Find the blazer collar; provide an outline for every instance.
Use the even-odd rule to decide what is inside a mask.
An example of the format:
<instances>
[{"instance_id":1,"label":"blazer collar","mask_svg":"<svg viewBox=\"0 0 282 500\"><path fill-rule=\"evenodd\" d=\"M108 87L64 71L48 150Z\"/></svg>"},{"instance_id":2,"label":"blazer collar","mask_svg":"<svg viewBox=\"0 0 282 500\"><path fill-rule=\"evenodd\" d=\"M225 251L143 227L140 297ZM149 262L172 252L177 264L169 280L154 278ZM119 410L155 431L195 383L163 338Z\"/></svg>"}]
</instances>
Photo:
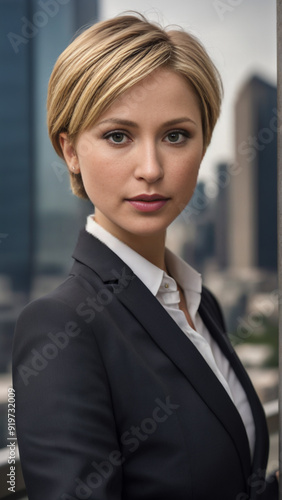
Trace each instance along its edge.
<instances>
[{"instance_id":1,"label":"blazer collar","mask_svg":"<svg viewBox=\"0 0 282 500\"><path fill-rule=\"evenodd\" d=\"M116 285L122 288L123 293L115 295L136 318L140 322L151 337L182 372L211 410L217 417L230 435L240 458L245 477L249 479L251 471L250 451L246 432L239 413L223 387L191 341L186 337L178 326L148 289L132 272L120 258L116 255L105 245L85 231L82 231L76 248L73 255L76 261L80 262L92 269L102 280L106 284ZM262 463L262 457L266 455L264 442L267 442L267 432L262 408L251 383L233 349L226 340L210 314L207 302L203 298L199 311L204 322L224 352L247 393L252 409L256 427L256 442L253 469ZM137 296L141 300L136 300Z\"/></svg>"},{"instance_id":2,"label":"blazer collar","mask_svg":"<svg viewBox=\"0 0 282 500\"><path fill-rule=\"evenodd\" d=\"M105 283L118 282L118 275L124 269L132 273L130 269L119 257L102 242L84 230L82 230L79 235L78 241L72 256L76 261L86 265L94 271L101 279Z\"/></svg>"}]
</instances>

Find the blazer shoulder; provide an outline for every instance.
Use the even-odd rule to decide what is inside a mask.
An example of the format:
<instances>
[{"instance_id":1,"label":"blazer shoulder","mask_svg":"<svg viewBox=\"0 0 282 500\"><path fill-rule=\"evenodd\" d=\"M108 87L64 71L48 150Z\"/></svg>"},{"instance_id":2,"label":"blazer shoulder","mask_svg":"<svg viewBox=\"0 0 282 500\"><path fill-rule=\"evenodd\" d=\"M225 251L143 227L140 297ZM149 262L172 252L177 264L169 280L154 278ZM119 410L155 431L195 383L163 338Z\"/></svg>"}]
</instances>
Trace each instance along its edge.
<instances>
[{"instance_id":1,"label":"blazer shoulder","mask_svg":"<svg viewBox=\"0 0 282 500\"><path fill-rule=\"evenodd\" d=\"M41 313L47 310L53 309L53 313L60 315L60 312L67 310L70 315L71 311L76 311L79 304L83 301L90 295L100 290L103 284L100 280L98 276L91 278L91 282L83 276L70 274L58 287L46 294L29 302L22 310L18 317L18 321L31 315L36 318L38 313Z\"/></svg>"},{"instance_id":2,"label":"blazer shoulder","mask_svg":"<svg viewBox=\"0 0 282 500\"><path fill-rule=\"evenodd\" d=\"M45 377L51 377L52 369L56 370L58 376L63 377L65 368L70 364L78 370L82 360L97 363L103 363L98 343L98 337L102 337L107 325L103 314L97 314L87 306L87 299L91 297L90 291L87 284L78 277L70 277L57 288L48 294L29 303L22 311L17 320L13 340L12 362L14 383L18 389L23 384L29 383L29 378L34 379L39 372L44 370ZM94 294L93 288L91 288L92 298ZM49 369L45 371L44 367L48 365Z\"/></svg>"},{"instance_id":3,"label":"blazer shoulder","mask_svg":"<svg viewBox=\"0 0 282 500\"><path fill-rule=\"evenodd\" d=\"M90 328L90 326L80 313L81 308L87 303L88 297L92 297L95 292L93 283L90 284L87 280L80 276L74 276L70 275L67 279L51 292L30 302L23 308L18 317L16 322L14 336L14 349L23 343L28 343L29 339L33 339L41 337L50 332L60 329L63 331L67 328L71 335L71 330L82 329L85 334ZM99 289L98 283L96 288Z\"/></svg>"}]
</instances>

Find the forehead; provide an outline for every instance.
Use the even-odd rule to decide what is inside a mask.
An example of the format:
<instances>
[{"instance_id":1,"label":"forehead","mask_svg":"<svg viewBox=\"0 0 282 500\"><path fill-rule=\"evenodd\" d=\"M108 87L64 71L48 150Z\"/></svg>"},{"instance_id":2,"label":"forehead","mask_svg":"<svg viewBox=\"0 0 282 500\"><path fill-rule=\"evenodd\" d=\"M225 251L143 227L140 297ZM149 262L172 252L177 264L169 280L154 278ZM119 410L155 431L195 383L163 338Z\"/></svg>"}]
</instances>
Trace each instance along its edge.
<instances>
[{"instance_id":1,"label":"forehead","mask_svg":"<svg viewBox=\"0 0 282 500\"><path fill-rule=\"evenodd\" d=\"M192 86L184 76L170 70L162 68L153 72L148 76L120 95L99 118L98 122L114 117L118 117L126 119L139 119L156 117L165 121L176 118L179 112L181 116L188 113L194 121L201 120L201 115L199 101L197 96Z\"/></svg>"}]
</instances>

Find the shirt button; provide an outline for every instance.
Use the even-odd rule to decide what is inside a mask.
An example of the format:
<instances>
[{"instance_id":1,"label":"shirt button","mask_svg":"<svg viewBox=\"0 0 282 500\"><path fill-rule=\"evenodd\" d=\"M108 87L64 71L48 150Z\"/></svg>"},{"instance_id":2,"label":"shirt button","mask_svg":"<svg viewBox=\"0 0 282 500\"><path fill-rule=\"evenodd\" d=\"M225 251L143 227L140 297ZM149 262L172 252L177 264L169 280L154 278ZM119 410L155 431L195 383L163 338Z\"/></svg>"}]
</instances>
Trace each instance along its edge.
<instances>
[{"instance_id":1,"label":"shirt button","mask_svg":"<svg viewBox=\"0 0 282 500\"><path fill-rule=\"evenodd\" d=\"M167 290L169 288L169 284L168 283L164 283L166 284L164 285Z\"/></svg>"}]
</instances>

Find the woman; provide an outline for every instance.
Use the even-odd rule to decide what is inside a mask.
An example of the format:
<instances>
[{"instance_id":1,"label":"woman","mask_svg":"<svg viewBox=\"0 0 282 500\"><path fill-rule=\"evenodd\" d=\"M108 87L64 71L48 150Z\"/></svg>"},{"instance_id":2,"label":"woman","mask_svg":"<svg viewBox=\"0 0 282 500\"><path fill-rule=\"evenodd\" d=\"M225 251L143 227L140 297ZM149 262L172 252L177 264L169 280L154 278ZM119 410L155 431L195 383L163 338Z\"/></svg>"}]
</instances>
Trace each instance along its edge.
<instances>
[{"instance_id":1,"label":"woman","mask_svg":"<svg viewBox=\"0 0 282 500\"><path fill-rule=\"evenodd\" d=\"M277 484L273 477L264 481L268 450L268 435L263 410L247 375L228 341L219 307L210 292L202 287L199 274L165 248L166 229L188 203L194 191L200 164L210 141L220 111L221 85L218 73L202 45L190 35L181 31L166 31L138 16L122 16L93 26L79 36L60 56L51 75L48 94L48 124L50 137L56 151L67 162L74 194L91 200L95 207L95 215L89 216L74 253L74 265L67 280L52 293L30 304L19 317L15 336L13 369L17 403L17 430L23 471L30 500L80 499L123 500L235 500L276 498Z\"/></svg>"}]
</instances>

